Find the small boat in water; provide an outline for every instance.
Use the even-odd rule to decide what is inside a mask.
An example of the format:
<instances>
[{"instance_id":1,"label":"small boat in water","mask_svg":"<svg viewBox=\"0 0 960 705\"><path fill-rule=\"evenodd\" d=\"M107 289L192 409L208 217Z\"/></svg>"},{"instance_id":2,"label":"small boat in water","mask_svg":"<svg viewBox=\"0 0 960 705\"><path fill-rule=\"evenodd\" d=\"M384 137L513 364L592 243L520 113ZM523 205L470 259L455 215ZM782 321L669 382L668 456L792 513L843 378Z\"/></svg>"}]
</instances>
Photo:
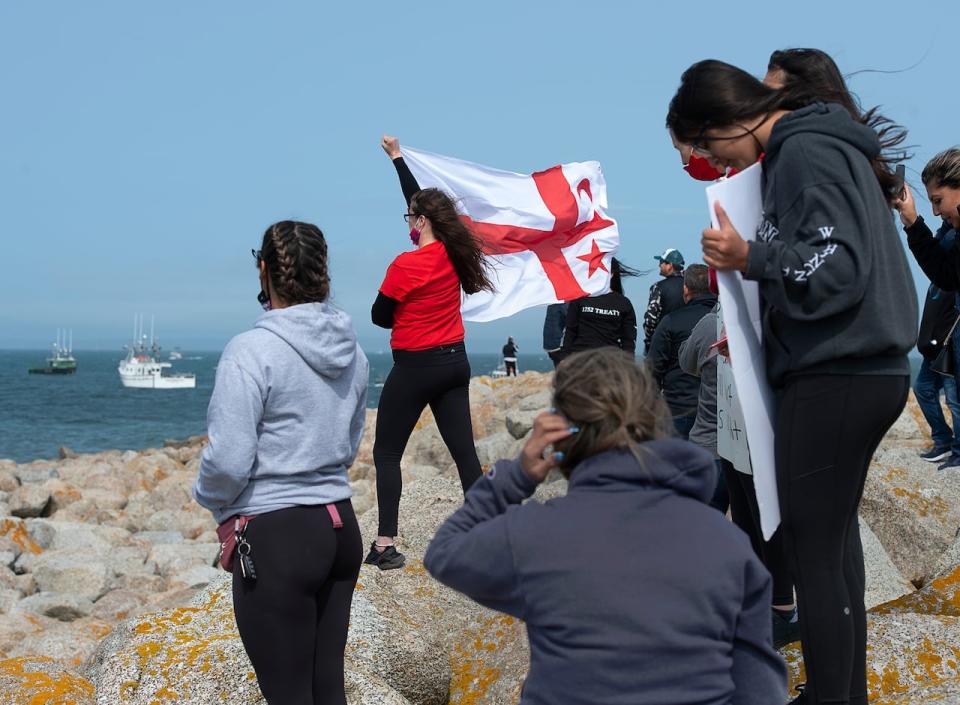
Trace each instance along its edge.
<instances>
[{"instance_id":1,"label":"small boat in water","mask_svg":"<svg viewBox=\"0 0 960 705\"><path fill-rule=\"evenodd\" d=\"M46 360L46 367L31 368L27 371L31 374L72 374L76 372L77 362L72 354L72 329L69 333L69 344L66 330L57 329L57 339L53 346L52 356Z\"/></svg>"},{"instance_id":2,"label":"small boat in water","mask_svg":"<svg viewBox=\"0 0 960 705\"><path fill-rule=\"evenodd\" d=\"M133 344L127 348L127 357L118 365L118 372L123 386L129 388L174 389L196 388L196 378L194 374L163 374L164 370L173 367L170 362L159 362L160 348L153 335L153 319L151 324L150 346L147 345L147 339L142 331L143 323L142 316L135 318L135 339ZM139 336L137 331L139 323Z\"/></svg>"}]
</instances>

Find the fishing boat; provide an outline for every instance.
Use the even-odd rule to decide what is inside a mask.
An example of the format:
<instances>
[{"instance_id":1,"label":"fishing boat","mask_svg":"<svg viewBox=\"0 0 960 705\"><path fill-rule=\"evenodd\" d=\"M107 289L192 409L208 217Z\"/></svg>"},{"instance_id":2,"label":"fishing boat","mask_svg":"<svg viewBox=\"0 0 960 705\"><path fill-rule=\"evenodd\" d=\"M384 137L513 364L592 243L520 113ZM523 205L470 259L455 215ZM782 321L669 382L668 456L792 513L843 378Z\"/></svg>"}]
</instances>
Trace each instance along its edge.
<instances>
[{"instance_id":1,"label":"fishing boat","mask_svg":"<svg viewBox=\"0 0 960 705\"><path fill-rule=\"evenodd\" d=\"M143 332L143 316L135 316L134 327L134 343L130 346L126 346L127 354L117 368L123 386L128 388L177 389L196 388L196 378L194 374L164 374L164 370L172 367L172 363L159 361L161 350L154 335L154 322L152 317L149 344L147 336Z\"/></svg>"},{"instance_id":2,"label":"fishing boat","mask_svg":"<svg viewBox=\"0 0 960 705\"><path fill-rule=\"evenodd\" d=\"M69 342L66 330L57 329L57 338L52 347L52 356L47 358L45 367L32 368L27 371L31 374L72 374L76 372L77 362L72 354L72 330L69 331Z\"/></svg>"}]
</instances>

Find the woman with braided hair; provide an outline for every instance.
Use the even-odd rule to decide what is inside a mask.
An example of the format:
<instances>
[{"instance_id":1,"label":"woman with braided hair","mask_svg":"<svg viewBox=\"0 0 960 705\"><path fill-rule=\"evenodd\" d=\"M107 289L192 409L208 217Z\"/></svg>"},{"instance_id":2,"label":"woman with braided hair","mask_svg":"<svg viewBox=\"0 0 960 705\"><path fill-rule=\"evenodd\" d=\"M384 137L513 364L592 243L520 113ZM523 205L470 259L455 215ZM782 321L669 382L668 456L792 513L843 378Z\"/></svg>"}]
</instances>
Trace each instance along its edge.
<instances>
[{"instance_id":1,"label":"woman with braided hair","mask_svg":"<svg viewBox=\"0 0 960 705\"><path fill-rule=\"evenodd\" d=\"M471 294L492 289L479 242L460 218L451 197L436 188L420 189L399 153L398 139L384 136L383 147L397 167L409 208L404 216L416 249L399 255L390 265L372 309L373 324L390 329L394 365L384 384L378 408L373 456L376 468L379 521L379 529L365 562L385 570L403 567L406 558L395 548L394 539L398 532L398 513L402 487L400 461L409 438L424 408L430 405L443 440L455 461L464 493L482 473L474 445L469 400L470 367L464 347L464 329L460 312L461 292Z\"/></svg>"},{"instance_id":2,"label":"woman with braided hair","mask_svg":"<svg viewBox=\"0 0 960 705\"><path fill-rule=\"evenodd\" d=\"M220 526L224 568L232 563L234 611L239 632L269 705L345 704L343 661L352 596L362 559L362 541L352 505L347 470L356 456L365 419L368 365L348 315L328 303L330 285L326 241L316 225L285 220L269 227L255 256L261 291L258 299L265 310L252 329L231 339L219 360L214 391L208 409L209 444L204 450L193 497L212 512Z\"/></svg>"},{"instance_id":3,"label":"woman with braided hair","mask_svg":"<svg viewBox=\"0 0 960 705\"><path fill-rule=\"evenodd\" d=\"M741 531L708 505L717 480L709 452L673 437L671 416L648 369L625 351L606 346L573 354L557 366L551 411L540 414L518 460L500 460L466 495L465 502L438 530L425 555L424 566L437 580L487 606L525 621L532 663L520 703L671 705L683 703L737 703L741 705L782 705L786 699L785 665L771 646L771 578ZM527 501L554 466L569 479L567 494L544 503Z\"/></svg>"}]
</instances>

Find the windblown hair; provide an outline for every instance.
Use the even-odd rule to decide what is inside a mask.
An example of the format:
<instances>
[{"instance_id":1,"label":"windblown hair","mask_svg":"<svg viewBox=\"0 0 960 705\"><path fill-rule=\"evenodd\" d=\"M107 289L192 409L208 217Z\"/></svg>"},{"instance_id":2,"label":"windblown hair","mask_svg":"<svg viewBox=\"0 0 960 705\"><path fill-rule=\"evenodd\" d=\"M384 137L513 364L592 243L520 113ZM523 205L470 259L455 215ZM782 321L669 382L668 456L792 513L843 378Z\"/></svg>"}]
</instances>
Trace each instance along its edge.
<instances>
[{"instance_id":1,"label":"windblown hair","mask_svg":"<svg viewBox=\"0 0 960 705\"><path fill-rule=\"evenodd\" d=\"M468 294L474 294L482 290L493 291L493 285L488 275L480 241L460 218L453 202L447 194L436 188L428 188L415 192L410 203L410 212L416 215L421 215L429 219L434 236L443 244L460 281L462 289Z\"/></svg>"},{"instance_id":2,"label":"windblown hair","mask_svg":"<svg viewBox=\"0 0 960 705\"><path fill-rule=\"evenodd\" d=\"M622 282L622 278L644 276L650 272L642 272L624 264L618 258L612 258L610 289L616 293L624 294Z\"/></svg>"},{"instance_id":3,"label":"windblown hair","mask_svg":"<svg viewBox=\"0 0 960 705\"><path fill-rule=\"evenodd\" d=\"M960 148L954 147L943 151L934 156L926 165L920 175L924 185L936 187L946 187L960 190Z\"/></svg>"},{"instance_id":4,"label":"windblown hair","mask_svg":"<svg viewBox=\"0 0 960 705\"><path fill-rule=\"evenodd\" d=\"M907 132L873 108L864 112L855 96L851 94L834 61L822 51L811 49L776 51L771 57L770 65L784 70L786 77L785 85L779 89L770 88L748 73L729 64L714 60L701 61L688 68L681 77L681 84L669 106L667 122L677 141L692 144L701 140L705 130L733 125L769 115L779 110L795 110L816 102L837 103L846 109L854 120L873 129L880 139L881 153L870 162L875 175L889 203L896 199L898 187L894 170L895 165L908 157L903 145Z\"/></svg>"},{"instance_id":5,"label":"windblown hair","mask_svg":"<svg viewBox=\"0 0 960 705\"><path fill-rule=\"evenodd\" d=\"M709 272L705 264L692 264L683 272L683 281L684 285L692 295L696 296L710 294Z\"/></svg>"},{"instance_id":6,"label":"windblown hair","mask_svg":"<svg viewBox=\"0 0 960 705\"><path fill-rule=\"evenodd\" d=\"M329 279L327 246L322 231L312 224L295 221L281 221L269 227L264 234L260 254L261 259L265 262L272 286L278 297L290 305L313 302L323 302L328 298L330 283Z\"/></svg>"},{"instance_id":7,"label":"windblown hair","mask_svg":"<svg viewBox=\"0 0 960 705\"><path fill-rule=\"evenodd\" d=\"M629 449L641 461L640 444L646 441L673 436L670 413L654 380L645 365L637 363L632 355L614 347L604 347L572 354L557 367L554 383L554 405L558 412L580 429L578 433L555 444L555 449L565 453L560 469L567 475L578 464L590 456L615 448Z\"/></svg>"}]
</instances>

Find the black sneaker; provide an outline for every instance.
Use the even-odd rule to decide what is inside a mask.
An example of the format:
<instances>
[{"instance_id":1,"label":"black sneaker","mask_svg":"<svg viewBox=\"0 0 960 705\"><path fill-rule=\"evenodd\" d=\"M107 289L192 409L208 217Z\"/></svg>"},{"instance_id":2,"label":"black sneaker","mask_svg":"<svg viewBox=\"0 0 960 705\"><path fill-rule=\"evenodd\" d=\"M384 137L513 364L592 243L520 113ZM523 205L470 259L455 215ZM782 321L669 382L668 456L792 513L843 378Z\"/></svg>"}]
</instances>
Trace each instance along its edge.
<instances>
[{"instance_id":1,"label":"black sneaker","mask_svg":"<svg viewBox=\"0 0 960 705\"><path fill-rule=\"evenodd\" d=\"M938 462L947 458L951 455L952 451L950 446L942 447L934 446L919 454L919 457L928 462Z\"/></svg>"},{"instance_id":2,"label":"black sneaker","mask_svg":"<svg viewBox=\"0 0 960 705\"><path fill-rule=\"evenodd\" d=\"M945 462L938 466L938 471L941 471L951 469L960 468L960 455L953 454Z\"/></svg>"},{"instance_id":3,"label":"black sneaker","mask_svg":"<svg viewBox=\"0 0 960 705\"><path fill-rule=\"evenodd\" d=\"M405 564L405 556L401 553L397 551L394 545L390 545L381 551L377 549L376 542L373 542L364 563L377 566L381 570L388 570L402 568Z\"/></svg>"},{"instance_id":4,"label":"black sneaker","mask_svg":"<svg viewBox=\"0 0 960 705\"><path fill-rule=\"evenodd\" d=\"M773 641L774 648L778 650L789 644L800 640L800 626L799 619L794 619L795 611L786 614L783 610L772 609Z\"/></svg>"}]
</instances>

